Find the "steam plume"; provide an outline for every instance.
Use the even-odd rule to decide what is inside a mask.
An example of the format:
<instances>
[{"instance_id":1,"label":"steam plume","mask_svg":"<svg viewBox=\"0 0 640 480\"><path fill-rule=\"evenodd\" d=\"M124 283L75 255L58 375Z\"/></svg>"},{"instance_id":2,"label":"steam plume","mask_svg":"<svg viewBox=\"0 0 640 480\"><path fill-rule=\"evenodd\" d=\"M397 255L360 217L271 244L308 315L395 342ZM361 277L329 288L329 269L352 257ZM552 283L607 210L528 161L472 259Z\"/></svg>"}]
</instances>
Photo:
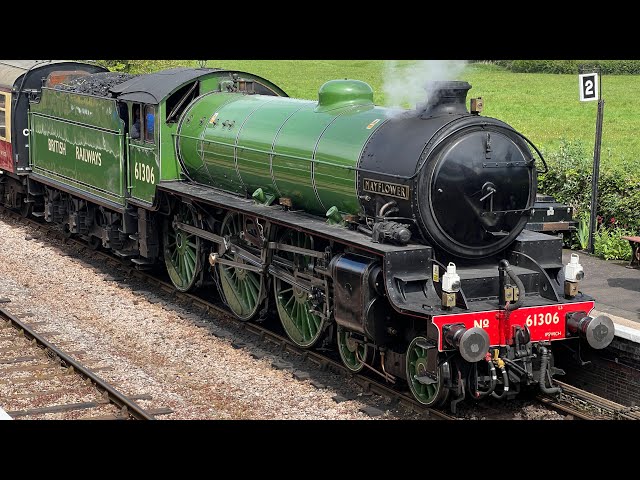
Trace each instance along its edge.
<instances>
[{"instance_id":1,"label":"steam plume","mask_svg":"<svg viewBox=\"0 0 640 480\"><path fill-rule=\"evenodd\" d=\"M426 91L428 82L442 80L459 80L467 64L466 60L421 60L405 66L401 66L398 61L385 61L383 73L384 80L383 89L385 96L385 105L392 108L413 108L418 104L423 104L427 98L437 94L437 92ZM404 113L400 110L396 114Z\"/></svg>"}]
</instances>

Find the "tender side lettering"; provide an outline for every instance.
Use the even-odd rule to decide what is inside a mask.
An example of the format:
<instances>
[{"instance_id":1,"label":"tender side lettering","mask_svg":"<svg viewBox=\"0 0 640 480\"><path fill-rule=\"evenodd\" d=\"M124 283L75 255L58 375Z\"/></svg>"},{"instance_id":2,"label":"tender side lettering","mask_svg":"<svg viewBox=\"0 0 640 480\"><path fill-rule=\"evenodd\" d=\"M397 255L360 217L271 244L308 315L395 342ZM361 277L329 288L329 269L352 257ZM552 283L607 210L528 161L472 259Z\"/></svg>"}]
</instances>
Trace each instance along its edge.
<instances>
[{"instance_id":1,"label":"tender side lettering","mask_svg":"<svg viewBox=\"0 0 640 480\"><path fill-rule=\"evenodd\" d=\"M101 153L93 150L82 147L76 146L76 160L80 160L94 165L101 166Z\"/></svg>"},{"instance_id":2,"label":"tender side lettering","mask_svg":"<svg viewBox=\"0 0 640 480\"><path fill-rule=\"evenodd\" d=\"M396 184L375 180L366 179L363 179L363 190L368 192L380 194L408 200L410 190L408 186Z\"/></svg>"},{"instance_id":3,"label":"tender side lettering","mask_svg":"<svg viewBox=\"0 0 640 480\"><path fill-rule=\"evenodd\" d=\"M48 149L49 151L63 155L66 155L66 144L67 143L52 139L47 139L48 143Z\"/></svg>"}]
</instances>

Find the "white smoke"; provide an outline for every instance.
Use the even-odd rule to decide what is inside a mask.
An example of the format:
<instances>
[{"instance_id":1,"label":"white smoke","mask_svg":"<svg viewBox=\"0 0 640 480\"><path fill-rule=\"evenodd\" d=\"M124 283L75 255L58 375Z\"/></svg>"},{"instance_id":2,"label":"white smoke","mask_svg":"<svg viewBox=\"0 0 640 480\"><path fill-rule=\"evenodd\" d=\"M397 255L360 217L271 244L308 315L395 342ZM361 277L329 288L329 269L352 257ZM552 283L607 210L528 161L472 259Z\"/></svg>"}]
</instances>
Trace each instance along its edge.
<instances>
[{"instance_id":1,"label":"white smoke","mask_svg":"<svg viewBox=\"0 0 640 480\"><path fill-rule=\"evenodd\" d=\"M391 108L413 109L418 104L424 104L429 96L433 96L438 93L426 91L428 82L435 81L459 80L467 64L466 60L421 60L413 63L404 65L397 61L385 61L383 73L383 89L385 96L385 105ZM399 109L396 113L400 115L406 111Z\"/></svg>"}]
</instances>

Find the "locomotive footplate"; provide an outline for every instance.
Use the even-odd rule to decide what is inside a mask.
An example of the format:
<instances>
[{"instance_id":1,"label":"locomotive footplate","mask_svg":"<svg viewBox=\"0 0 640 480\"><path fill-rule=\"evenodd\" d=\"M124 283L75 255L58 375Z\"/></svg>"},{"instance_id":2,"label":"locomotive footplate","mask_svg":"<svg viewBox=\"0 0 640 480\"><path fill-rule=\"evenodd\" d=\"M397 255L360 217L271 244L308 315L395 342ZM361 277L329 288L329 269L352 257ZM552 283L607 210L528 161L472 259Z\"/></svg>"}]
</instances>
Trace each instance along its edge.
<instances>
[{"instance_id":1,"label":"locomotive footplate","mask_svg":"<svg viewBox=\"0 0 640 480\"><path fill-rule=\"evenodd\" d=\"M252 199L246 199L212 190L208 187L188 182L161 182L158 186L158 190L189 199L216 206L221 206L244 214L261 217L267 217L270 221L298 230L305 230L324 237L334 239L351 246L380 255L396 251L408 252L413 251L431 251L430 247L417 244L410 244L403 246L379 243L373 243L370 236L340 226L327 224L323 218L300 212L285 211L282 207L277 205L269 206L258 204Z\"/></svg>"}]
</instances>

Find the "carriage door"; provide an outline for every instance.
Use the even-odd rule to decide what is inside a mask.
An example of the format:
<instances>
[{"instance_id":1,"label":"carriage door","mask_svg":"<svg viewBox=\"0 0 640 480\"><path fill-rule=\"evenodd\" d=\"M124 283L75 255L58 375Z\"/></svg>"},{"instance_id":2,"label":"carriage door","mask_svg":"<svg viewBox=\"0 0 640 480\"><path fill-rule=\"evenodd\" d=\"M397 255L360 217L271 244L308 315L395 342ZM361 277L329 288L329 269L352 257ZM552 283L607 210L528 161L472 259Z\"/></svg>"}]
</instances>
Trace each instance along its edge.
<instances>
[{"instance_id":1,"label":"carriage door","mask_svg":"<svg viewBox=\"0 0 640 480\"><path fill-rule=\"evenodd\" d=\"M148 104L132 103L129 119L128 166L129 188L130 195L135 199L153 204L156 184L160 178L158 148L159 143L156 113L157 106Z\"/></svg>"},{"instance_id":2,"label":"carriage door","mask_svg":"<svg viewBox=\"0 0 640 480\"><path fill-rule=\"evenodd\" d=\"M11 143L11 97L10 93L0 91L0 170L4 170L14 172Z\"/></svg>"}]
</instances>

